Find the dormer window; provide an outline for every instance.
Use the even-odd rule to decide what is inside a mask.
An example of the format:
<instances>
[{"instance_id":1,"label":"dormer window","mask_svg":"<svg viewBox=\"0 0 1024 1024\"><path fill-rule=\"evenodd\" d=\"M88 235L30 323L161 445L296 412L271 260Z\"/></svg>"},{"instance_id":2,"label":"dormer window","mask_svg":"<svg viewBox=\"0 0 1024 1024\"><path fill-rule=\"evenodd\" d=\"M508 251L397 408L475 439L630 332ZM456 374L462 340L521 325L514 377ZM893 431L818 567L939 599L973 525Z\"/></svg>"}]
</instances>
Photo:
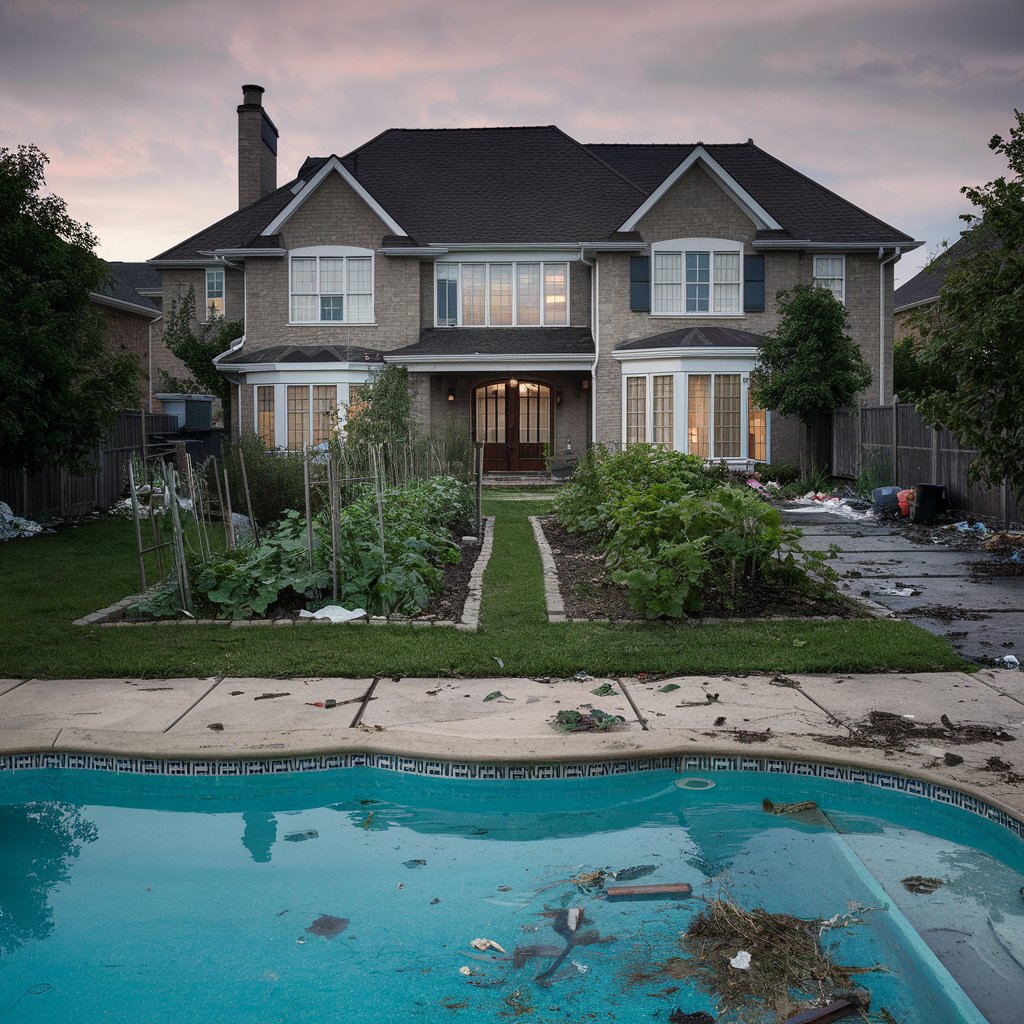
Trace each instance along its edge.
<instances>
[{"instance_id":1,"label":"dormer window","mask_svg":"<svg viewBox=\"0 0 1024 1024\"><path fill-rule=\"evenodd\" d=\"M311 247L292 251L290 255L290 323L295 324L327 323L332 324L369 324L373 322L373 250L348 247Z\"/></svg>"},{"instance_id":2,"label":"dormer window","mask_svg":"<svg viewBox=\"0 0 1024 1024\"><path fill-rule=\"evenodd\" d=\"M670 316L742 316L742 243L735 241L720 239L686 238L652 243L652 300L651 311L653 315Z\"/></svg>"}]
</instances>

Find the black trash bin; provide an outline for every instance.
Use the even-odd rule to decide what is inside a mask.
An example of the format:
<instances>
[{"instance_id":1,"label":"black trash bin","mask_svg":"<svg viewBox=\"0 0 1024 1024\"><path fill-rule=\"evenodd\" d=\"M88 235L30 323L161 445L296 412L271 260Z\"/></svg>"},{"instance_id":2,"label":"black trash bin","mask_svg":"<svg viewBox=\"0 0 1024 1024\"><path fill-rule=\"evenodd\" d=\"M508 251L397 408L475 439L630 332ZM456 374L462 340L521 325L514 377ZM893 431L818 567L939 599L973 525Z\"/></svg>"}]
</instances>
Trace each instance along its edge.
<instances>
[{"instance_id":1,"label":"black trash bin","mask_svg":"<svg viewBox=\"0 0 1024 1024\"><path fill-rule=\"evenodd\" d=\"M912 521L924 524L931 524L940 513L948 511L949 505L946 487L941 485L925 484L917 484L914 490L914 498L911 506L910 517Z\"/></svg>"}]
</instances>

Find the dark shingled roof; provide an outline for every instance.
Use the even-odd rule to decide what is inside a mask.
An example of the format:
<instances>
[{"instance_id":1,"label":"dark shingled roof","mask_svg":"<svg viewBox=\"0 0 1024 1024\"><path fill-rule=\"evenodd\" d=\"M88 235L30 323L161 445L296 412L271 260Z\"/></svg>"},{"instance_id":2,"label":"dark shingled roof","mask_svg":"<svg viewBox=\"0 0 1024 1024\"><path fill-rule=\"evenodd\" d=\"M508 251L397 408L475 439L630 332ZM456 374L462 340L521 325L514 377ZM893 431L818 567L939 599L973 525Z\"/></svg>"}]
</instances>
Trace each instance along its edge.
<instances>
[{"instance_id":1,"label":"dark shingled roof","mask_svg":"<svg viewBox=\"0 0 1024 1024\"><path fill-rule=\"evenodd\" d=\"M110 277L99 293L113 299L134 304L151 310L155 316L159 312L159 307L149 298L138 293L137 288L160 288L160 277L158 272L144 263L106 262L110 273Z\"/></svg>"},{"instance_id":2,"label":"dark shingled roof","mask_svg":"<svg viewBox=\"0 0 1024 1024\"><path fill-rule=\"evenodd\" d=\"M616 230L689 154L695 145L594 144L585 147L554 126L451 129L390 129L340 159L343 164L415 243L592 242L623 238ZM750 143L705 145L707 152L783 226L783 232L763 232L761 237L832 242L910 243L913 239L845 200ZM204 250L279 245L280 239L260 235L293 198L292 186L313 176L330 157L307 157L296 178L251 205L233 213L159 255L155 260L202 260Z\"/></svg>"},{"instance_id":3,"label":"dark shingled roof","mask_svg":"<svg viewBox=\"0 0 1024 1024\"><path fill-rule=\"evenodd\" d=\"M742 144L702 144L709 155L783 227L785 234L781 236L776 232L763 232L764 238L781 237L815 241L900 243L913 241L909 236L859 208L748 141ZM660 145L628 144L589 144L587 148L635 182L649 195L690 155L696 144Z\"/></svg>"},{"instance_id":4,"label":"dark shingled roof","mask_svg":"<svg viewBox=\"0 0 1024 1024\"><path fill-rule=\"evenodd\" d=\"M272 363L294 363L298 364L338 362L380 362L381 356L379 351L355 345L326 344L310 346L284 345L257 349L249 349L244 346L237 351L219 359L218 365Z\"/></svg>"},{"instance_id":5,"label":"dark shingled roof","mask_svg":"<svg viewBox=\"0 0 1024 1024\"><path fill-rule=\"evenodd\" d=\"M575 354L594 355L594 344L589 327L528 327L523 328L427 328L422 330L418 342L384 354L390 362L395 356L441 356Z\"/></svg>"},{"instance_id":6,"label":"dark shingled roof","mask_svg":"<svg viewBox=\"0 0 1024 1024\"><path fill-rule=\"evenodd\" d=\"M616 346L616 351L699 347L716 348L739 347L759 347L764 341L763 336L749 332L735 329L711 326L682 328L646 337Z\"/></svg>"},{"instance_id":7,"label":"dark shingled roof","mask_svg":"<svg viewBox=\"0 0 1024 1024\"><path fill-rule=\"evenodd\" d=\"M976 230L964 232L958 240L915 276L894 291L894 312L935 300L948 274L961 260L969 257L981 249L994 248L997 244L997 238L990 232Z\"/></svg>"}]
</instances>

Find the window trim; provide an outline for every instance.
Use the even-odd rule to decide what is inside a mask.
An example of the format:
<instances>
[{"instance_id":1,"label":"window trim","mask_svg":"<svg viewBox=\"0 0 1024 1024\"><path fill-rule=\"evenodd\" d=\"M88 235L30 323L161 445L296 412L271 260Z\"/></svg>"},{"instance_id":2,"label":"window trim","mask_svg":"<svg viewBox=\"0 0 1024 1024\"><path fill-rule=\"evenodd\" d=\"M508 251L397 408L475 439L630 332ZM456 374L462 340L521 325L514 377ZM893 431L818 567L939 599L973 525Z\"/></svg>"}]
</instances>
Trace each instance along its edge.
<instances>
[{"instance_id":1,"label":"window trim","mask_svg":"<svg viewBox=\"0 0 1024 1024\"><path fill-rule=\"evenodd\" d=\"M308 246L289 250L288 255L288 294L287 325L298 327L376 327L376 264L374 249L350 246ZM347 318L349 308L348 295L365 295L365 292L341 292L344 297L343 310L346 315L343 320L321 320L298 321L293 319L293 299L296 294L308 295L313 293L295 293L294 287L293 263L295 259L316 259L315 279L317 287L316 296L320 299L320 273L319 262L321 258L345 260L343 272L346 289L348 282L348 259L370 259L370 321L352 321Z\"/></svg>"},{"instance_id":2,"label":"window trim","mask_svg":"<svg viewBox=\"0 0 1024 1024\"><path fill-rule=\"evenodd\" d=\"M692 237L661 240L650 244L650 310L648 315L653 318L741 319L747 315L744 309L744 262L745 248L742 240L704 237ZM655 311L654 287L656 274L655 269L656 257L662 254L679 254L681 266L680 297L683 309L677 311ZM709 311L686 311L686 256L691 253L707 254L709 258ZM714 266L716 254L737 255L739 264L737 282L719 282L732 285L738 284L738 310L730 312L717 312L713 310L715 290Z\"/></svg>"},{"instance_id":3,"label":"window trim","mask_svg":"<svg viewBox=\"0 0 1024 1024\"><path fill-rule=\"evenodd\" d=\"M490 329L567 327L571 325L572 308L571 303L571 265L573 261L568 259L545 259L541 257L528 259L446 260L435 261L433 275L433 325L437 328L486 328ZM536 265L540 268L540 283L539 324L518 324L519 302L519 274L518 269L521 264ZM465 265L481 266L485 267L484 286L484 323L466 325L463 321L463 269ZM508 324L491 324L491 266L495 264L511 267L512 289L512 322ZM566 310L565 323L545 324L545 268L549 266L565 266L565 290ZM456 323L439 323L438 268L456 266Z\"/></svg>"},{"instance_id":4,"label":"window trim","mask_svg":"<svg viewBox=\"0 0 1024 1024\"><path fill-rule=\"evenodd\" d=\"M841 262L842 275L841 273L842 292L841 296L837 296L844 306L846 305L846 292L847 272L846 255L842 253L816 253L812 255L812 286L817 287L829 287L824 284L819 284L819 279L816 271L819 259L839 259ZM821 278L820 280L824 281L831 280L831 278Z\"/></svg>"},{"instance_id":5,"label":"window trim","mask_svg":"<svg viewBox=\"0 0 1024 1024\"><path fill-rule=\"evenodd\" d=\"M204 319L205 323L211 323L218 319L226 319L226 272L224 267L206 267L205 272L205 290ZM211 275L220 275L221 307L220 312L211 317L210 312L211 299L210 294Z\"/></svg>"},{"instance_id":6,"label":"window trim","mask_svg":"<svg viewBox=\"0 0 1024 1024\"><path fill-rule=\"evenodd\" d=\"M339 428L343 429L347 420L346 413L352 398L352 389L365 386L365 381L326 380L307 377L299 380L288 379L268 381L252 381L252 420L253 432L259 437L259 388L269 387L273 389L273 415L274 443L271 450L290 451L288 444L287 399L289 387L306 387L309 401L309 447L313 447L313 387L334 387Z\"/></svg>"}]
</instances>

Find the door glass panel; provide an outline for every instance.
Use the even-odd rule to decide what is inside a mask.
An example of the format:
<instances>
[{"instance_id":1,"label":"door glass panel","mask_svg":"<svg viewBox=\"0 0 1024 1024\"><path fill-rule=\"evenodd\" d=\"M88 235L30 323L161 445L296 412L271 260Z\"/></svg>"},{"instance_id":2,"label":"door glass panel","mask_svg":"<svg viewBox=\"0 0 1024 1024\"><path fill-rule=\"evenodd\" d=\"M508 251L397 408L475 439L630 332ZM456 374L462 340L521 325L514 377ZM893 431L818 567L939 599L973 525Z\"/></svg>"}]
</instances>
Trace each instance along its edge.
<instances>
[{"instance_id":1,"label":"door glass panel","mask_svg":"<svg viewBox=\"0 0 1024 1024\"><path fill-rule=\"evenodd\" d=\"M709 428L710 398L710 375L689 374L688 379L688 452L706 459L710 457Z\"/></svg>"},{"instance_id":2,"label":"door glass panel","mask_svg":"<svg viewBox=\"0 0 1024 1024\"><path fill-rule=\"evenodd\" d=\"M506 386L503 382L481 386L476 389L476 441L486 443L505 443L505 404Z\"/></svg>"},{"instance_id":3,"label":"door glass panel","mask_svg":"<svg viewBox=\"0 0 1024 1024\"><path fill-rule=\"evenodd\" d=\"M748 458L760 462L765 462L767 458L767 444L766 411L755 406L748 390Z\"/></svg>"},{"instance_id":4,"label":"door glass panel","mask_svg":"<svg viewBox=\"0 0 1024 1024\"><path fill-rule=\"evenodd\" d=\"M529 382L521 382L519 386L519 442L525 444L543 444L550 442L550 389L545 385Z\"/></svg>"},{"instance_id":5,"label":"door glass panel","mask_svg":"<svg viewBox=\"0 0 1024 1024\"><path fill-rule=\"evenodd\" d=\"M741 380L739 374L716 374L714 390L715 458L739 458L741 453Z\"/></svg>"}]
</instances>

